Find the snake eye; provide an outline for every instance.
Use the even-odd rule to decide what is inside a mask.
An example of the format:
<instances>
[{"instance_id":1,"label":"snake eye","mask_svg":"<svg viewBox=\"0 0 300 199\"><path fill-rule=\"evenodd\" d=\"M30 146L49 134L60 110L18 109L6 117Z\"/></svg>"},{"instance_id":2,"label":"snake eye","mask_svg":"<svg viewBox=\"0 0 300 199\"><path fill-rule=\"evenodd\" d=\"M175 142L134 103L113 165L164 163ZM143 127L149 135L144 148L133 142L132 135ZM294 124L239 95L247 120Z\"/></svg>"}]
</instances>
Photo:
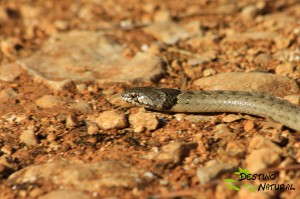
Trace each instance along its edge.
<instances>
[{"instance_id":1,"label":"snake eye","mask_svg":"<svg viewBox=\"0 0 300 199\"><path fill-rule=\"evenodd\" d=\"M148 98L144 96L138 96L137 98L138 102L140 102L142 104L147 105L148 103Z\"/></svg>"}]
</instances>

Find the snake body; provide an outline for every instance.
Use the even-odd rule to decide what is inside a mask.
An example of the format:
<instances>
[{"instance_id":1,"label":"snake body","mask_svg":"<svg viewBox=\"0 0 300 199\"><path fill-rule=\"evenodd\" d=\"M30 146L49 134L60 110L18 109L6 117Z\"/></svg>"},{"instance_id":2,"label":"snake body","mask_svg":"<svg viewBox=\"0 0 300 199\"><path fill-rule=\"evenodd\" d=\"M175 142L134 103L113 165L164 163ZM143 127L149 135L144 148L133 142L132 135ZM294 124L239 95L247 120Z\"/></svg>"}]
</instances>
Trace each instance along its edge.
<instances>
[{"instance_id":1,"label":"snake body","mask_svg":"<svg viewBox=\"0 0 300 199\"><path fill-rule=\"evenodd\" d=\"M194 113L209 112L229 112L250 114L270 118L277 122L279 122L293 130L300 131L300 107L290 103L286 100L261 93L255 92L229 91L217 90L219 91L185 91L176 89L164 88L140 87L136 88L132 88L127 90L121 94L123 100L130 103L158 111L169 112Z\"/></svg>"}]
</instances>

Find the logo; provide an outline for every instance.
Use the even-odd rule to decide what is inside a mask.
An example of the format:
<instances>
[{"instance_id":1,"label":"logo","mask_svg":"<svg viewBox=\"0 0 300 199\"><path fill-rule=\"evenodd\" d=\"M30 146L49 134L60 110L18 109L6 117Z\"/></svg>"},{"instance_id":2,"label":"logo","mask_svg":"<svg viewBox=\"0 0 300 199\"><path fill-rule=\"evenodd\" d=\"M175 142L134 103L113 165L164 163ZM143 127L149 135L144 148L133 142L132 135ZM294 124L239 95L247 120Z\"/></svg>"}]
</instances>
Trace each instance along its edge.
<instances>
[{"instance_id":1,"label":"logo","mask_svg":"<svg viewBox=\"0 0 300 199\"><path fill-rule=\"evenodd\" d=\"M292 184L278 184L262 183L258 185L254 185L250 183L251 181L260 180L266 180L273 181L278 177L276 173L260 174L251 174L248 169L242 169L240 166L238 172L234 172L234 174L238 175L237 178L233 179L229 178L225 179L222 180L227 183L226 184L226 185L229 189L238 191L242 188L245 188L252 192L270 190L295 190L295 189Z\"/></svg>"}]
</instances>

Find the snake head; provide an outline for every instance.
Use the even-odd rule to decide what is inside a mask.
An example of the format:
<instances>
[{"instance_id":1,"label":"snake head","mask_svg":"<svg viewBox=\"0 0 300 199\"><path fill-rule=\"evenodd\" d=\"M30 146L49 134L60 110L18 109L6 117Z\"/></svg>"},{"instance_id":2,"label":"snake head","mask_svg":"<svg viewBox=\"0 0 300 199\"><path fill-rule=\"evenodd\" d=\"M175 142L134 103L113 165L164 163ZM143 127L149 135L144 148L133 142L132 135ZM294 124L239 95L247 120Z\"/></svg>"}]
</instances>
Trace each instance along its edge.
<instances>
[{"instance_id":1,"label":"snake head","mask_svg":"<svg viewBox=\"0 0 300 199\"><path fill-rule=\"evenodd\" d=\"M141 87L135 87L137 88L132 88L127 90L123 93L121 95L122 99L127 102L136 105L143 106L150 109L165 111L169 110L172 106L176 104L177 99L177 95L182 92L181 91L174 89L163 88Z\"/></svg>"},{"instance_id":2,"label":"snake head","mask_svg":"<svg viewBox=\"0 0 300 199\"><path fill-rule=\"evenodd\" d=\"M163 96L161 96L161 93L157 92L156 91L156 90L150 87L139 87L135 88L132 88L127 90L123 93L121 95L122 99L127 102L132 104L140 106L144 106L144 107L157 110L161 109L162 105L161 106L162 102L161 100Z\"/></svg>"}]
</instances>

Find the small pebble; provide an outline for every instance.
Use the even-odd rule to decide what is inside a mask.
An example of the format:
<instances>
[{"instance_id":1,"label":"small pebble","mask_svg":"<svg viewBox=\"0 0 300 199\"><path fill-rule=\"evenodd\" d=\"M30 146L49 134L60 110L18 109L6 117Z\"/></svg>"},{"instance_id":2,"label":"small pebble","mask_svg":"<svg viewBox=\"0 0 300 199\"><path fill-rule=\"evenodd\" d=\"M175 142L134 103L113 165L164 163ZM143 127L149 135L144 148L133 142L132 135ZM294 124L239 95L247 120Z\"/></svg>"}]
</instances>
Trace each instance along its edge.
<instances>
[{"instance_id":1,"label":"small pebble","mask_svg":"<svg viewBox=\"0 0 300 199\"><path fill-rule=\"evenodd\" d=\"M239 115L235 114L229 114L223 118L222 121L225 122L229 123L232 122L242 119L243 118Z\"/></svg>"},{"instance_id":2,"label":"small pebble","mask_svg":"<svg viewBox=\"0 0 300 199\"><path fill-rule=\"evenodd\" d=\"M161 10L157 12L156 13L154 17L154 21L157 22L166 22L171 20L171 14L169 10Z\"/></svg>"},{"instance_id":3,"label":"small pebble","mask_svg":"<svg viewBox=\"0 0 300 199\"><path fill-rule=\"evenodd\" d=\"M144 109L140 109L138 113L134 114L131 114L129 117L129 121L132 126L133 126L134 132L138 132L137 133L141 132L145 130L153 130L157 129L158 125L159 125L159 121L155 114L153 113L149 113L144 111Z\"/></svg>"},{"instance_id":4,"label":"small pebble","mask_svg":"<svg viewBox=\"0 0 300 199\"><path fill-rule=\"evenodd\" d=\"M1 65L0 70L0 80L5 81L13 81L21 75L22 71L18 65L14 62L11 63L6 65ZM3 49L0 50L3 54ZM1 45L0 43L0 47L1 49Z\"/></svg>"},{"instance_id":5,"label":"small pebble","mask_svg":"<svg viewBox=\"0 0 300 199\"><path fill-rule=\"evenodd\" d=\"M286 63L284 63L277 66L275 70L275 73L279 75L288 75L293 73L295 69L295 67L292 63L288 62Z\"/></svg>"},{"instance_id":6,"label":"small pebble","mask_svg":"<svg viewBox=\"0 0 300 199\"><path fill-rule=\"evenodd\" d=\"M86 84L78 84L77 83L76 88L80 93L84 93L87 89L87 88Z\"/></svg>"},{"instance_id":7,"label":"small pebble","mask_svg":"<svg viewBox=\"0 0 300 199\"><path fill-rule=\"evenodd\" d=\"M246 168L250 171L254 173L256 173L263 169L265 169L271 166L274 166L281 162L281 158L280 154L275 151L269 149L271 148L267 147L266 148L256 149L251 151L249 155L248 154L245 161L246 165Z\"/></svg>"},{"instance_id":8,"label":"small pebble","mask_svg":"<svg viewBox=\"0 0 300 199\"><path fill-rule=\"evenodd\" d=\"M213 131L215 132L214 135L214 139L220 139L224 138L228 139L229 137L230 134L231 136L232 132L228 126L224 124L220 124L218 125L217 125Z\"/></svg>"},{"instance_id":9,"label":"small pebble","mask_svg":"<svg viewBox=\"0 0 300 199\"><path fill-rule=\"evenodd\" d=\"M95 135L99 132L99 128L97 124L93 122L89 122L88 124L87 133L90 135Z\"/></svg>"},{"instance_id":10,"label":"small pebble","mask_svg":"<svg viewBox=\"0 0 300 199\"><path fill-rule=\"evenodd\" d=\"M1 149L2 152L6 154L11 155L13 153L13 149L12 149L11 145L5 144L7 145L4 145Z\"/></svg>"},{"instance_id":11,"label":"small pebble","mask_svg":"<svg viewBox=\"0 0 300 199\"><path fill-rule=\"evenodd\" d=\"M255 135L257 136L253 137L248 146L248 150L250 151L256 149L265 148L269 148L271 150L278 152L278 153L282 153L282 148L273 142L271 140L260 135Z\"/></svg>"},{"instance_id":12,"label":"small pebble","mask_svg":"<svg viewBox=\"0 0 300 199\"><path fill-rule=\"evenodd\" d=\"M95 122L97 123L100 128L105 130L114 129L122 129L126 127L127 127L128 123L124 113L119 111L113 110L111 111L105 111L99 114L99 115Z\"/></svg>"},{"instance_id":13,"label":"small pebble","mask_svg":"<svg viewBox=\"0 0 300 199\"><path fill-rule=\"evenodd\" d=\"M28 146L34 146L38 144L38 141L33 130L29 129L24 131L23 131L20 136L20 140Z\"/></svg>"},{"instance_id":14,"label":"small pebble","mask_svg":"<svg viewBox=\"0 0 300 199\"><path fill-rule=\"evenodd\" d=\"M244 130L247 132L253 129L254 127L254 122L251 120L247 120L244 125Z\"/></svg>"},{"instance_id":15,"label":"small pebble","mask_svg":"<svg viewBox=\"0 0 300 199\"><path fill-rule=\"evenodd\" d=\"M266 53L260 53L255 57L254 62L257 64L264 64L262 65L266 64L272 60L272 56Z\"/></svg>"},{"instance_id":16,"label":"small pebble","mask_svg":"<svg viewBox=\"0 0 300 199\"><path fill-rule=\"evenodd\" d=\"M66 117L66 128L71 128L79 126L80 123L76 117L69 115Z\"/></svg>"},{"instance_id":17,"label":"small pebble","mask_svg":"<svg viewBox=\"0 0 300 199\"><path fill-rule=\"evenodd\" d=\"M10 102L14 102L16 99L18 95L18 93L12 89L5 89L1 91L0 92L0 103Z\"/></svg>"},{"instance_id":18,"label":"small pebble","mask_svg":"<svg viewBox=\"0 0 300 199\"><path fill-rule=\"evenodd\" d=\"M216 70L209 68L207 70L206 68L203 72L203 76L206 77L214 75L217 73Z\"/></svg>"},{"instance_id":19,"label":"small pebble","mask_svg":"<svg viewBox=\"0 0 300 199\"><path fill-rule=\"evenodd\" d=\"M67 115L65 114L60 114L55 117L57 118L55 118L57 122L65 122L66 121Z\"/></svg>"},{"instance_id":20,"label":"small pebble","mask_svg":"<svg viewBox=\"0 0 300 199\"><path fill-rule=\"evenodd\" d=\"M54 23L55 27L60 30L67 30L69 26L69 22L65 20L56 20Z\"/></svg>"},{"instance_id":21,"label":"small pebble","mask_svg":"<svg viewBox=\"0 0 300 199\"><path fill-rule=\"evenodd\" d=\"M56 134L52 133L50 133L46 136L48 137L46 138L48 142L50 142L55 141L57 137Z\"/></svg>"},{"instance_id":22,"label":"small pebble","mask_svg":"<svg viewBox=\"0 0 300 199\"><path fill-rule=\"evenodd\" d=\"M290 45L291 41L290 39L282 36L278 36L274 38L275 43L276 47L278 50L283 49L285 49Z\"/></svg>"},{"instance_id":23,"label":"small pebble","mask_svg":"<svg viewBox=\"0 0 300 199\"><path fill-rule=\"evenodd\" d=\"M50 108L62 105L63 103L62 99L56 96L50 95L45 95L35 101L36 105L43 108Z\"/></svg>"},{"instance_id":24,"label":"small pebble","mask_svg":"<svg viewBox=\"0 0 300 199\"><path fill-rule=\"evenodd\" d=\"M186 152L196 147L196 144L194 143L186 143L178 142L174 142L163 146L161 150L158 154L156 152L155 154L156 158L162 161L166 164L171 163L179 163L186 155L185 151Z\"/></svg>"},{"instance_id":25,"label":"small pebble","mask_svg":"<svg viewBox=\"0 0 300 199\"><path fill-rule=\"evenodd\" d=\"M241 15L244 20L249 20L253 21L257 15L258 13L258 9L255 7L257 6L251 5L244 7L242 11L241 10Z\"/></svg>"},{"instance_id":26,"label":"small pebble","mask_svg":"<svg viewBox=\"0 0 300 199\"><path fill-rule=\"evenodd\" d=\"M200 184L204 184L210 181L215 178L221 173L225 172L229 172L236 168L237 165L233 163L219 163L213 166L198 167L197 170L197 176L200 183Z\"/></svg>"},{"instance_id":27,"label":"small pebble","mask_svg":"<svg viewBox=\"0 0 300 199\"><path fill-rule=\"evenodd\" d=\"M243 143L239 141L234 141L232 140L227 143L226 150L227 154L233 157L242 158L246 153L246 147Z\"/></svg>"},{"instance_id":28,"label":"small pebble","mask_svg":"<svg viewBox=\"0 0 300 199\"><path fill-rule=\"evenodd\" d=\"M45 191L43 189L36 187L34 188L29 192L29 196L34 198L38 198L37 197L42 195Z\"/></svg>"},{"instance_id":29,"label":"small pebble","mask_svg":"<svg viewBox=\"0 0 300 199\"><path fill-rule=\"evenodd\" d=\"M78 111L82 113L88 113L92 111L92 108L90 104L84 101L81 101L81 100L77 102L72 104L69 108L74 111Z\"/></svg>"}]
</instances>

